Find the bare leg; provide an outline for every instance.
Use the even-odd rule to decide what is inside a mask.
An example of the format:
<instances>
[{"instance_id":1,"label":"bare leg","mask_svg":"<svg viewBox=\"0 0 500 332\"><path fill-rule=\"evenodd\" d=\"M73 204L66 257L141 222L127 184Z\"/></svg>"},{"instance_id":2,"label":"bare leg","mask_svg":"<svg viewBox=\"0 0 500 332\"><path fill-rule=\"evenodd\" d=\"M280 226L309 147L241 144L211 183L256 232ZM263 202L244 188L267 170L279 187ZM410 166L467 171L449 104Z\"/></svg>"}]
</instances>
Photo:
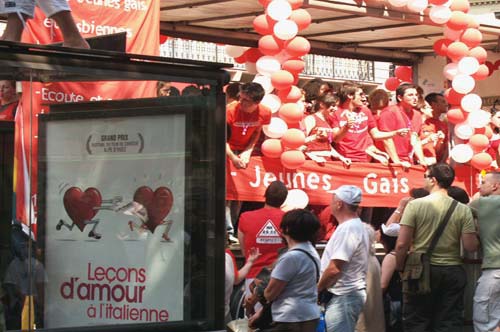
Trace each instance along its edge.
<instances>
[{"instance_id":1,"label":"bare leg","mask_svg":"<svg viewBox=\"0 0 500 332\"><path fill-rule=\"evenodd\" d=\"M8 13L7 24L4 33L0 39L2 40L9 41L19 42L21 39L22 33L24 29L24 23L19 16L15 13ZM29 18L27 16L23 15L24 20L26 20Z\"/></svg>"},{"instance_id":2,"label":"bare leg","mask_svg":"<svg viewBox=\"0 0 500 332\"><path fill-rule=\"evenodd\" d=\"M86 40L82 37L77 27L72 15L70 11L63 10L49 17L54 20L60 28L63 35L64 41L63 46L67 47L78 48L89 49L90 47Z\"/></svg>"}]
</instances>

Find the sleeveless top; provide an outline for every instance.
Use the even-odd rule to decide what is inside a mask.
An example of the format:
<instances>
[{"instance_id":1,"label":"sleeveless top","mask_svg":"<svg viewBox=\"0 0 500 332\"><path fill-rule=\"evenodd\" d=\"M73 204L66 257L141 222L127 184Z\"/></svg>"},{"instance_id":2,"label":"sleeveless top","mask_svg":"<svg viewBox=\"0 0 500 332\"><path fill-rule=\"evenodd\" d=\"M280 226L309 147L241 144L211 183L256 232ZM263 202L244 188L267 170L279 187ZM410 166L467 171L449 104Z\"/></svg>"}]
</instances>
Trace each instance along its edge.
<instances>
[{"instance_id":1,"label":"sleeveless top","mask_svg":"<svg viewBox=\"0 0 500 332\"><path fill-rule=\"evenodd\" d=\"M307 149L307 151L330 151L331 149L330 141L329 137L326 137L326 138L318 140L314 140L310 142L306 143ZM330 124L326 121L322 119L315 114L313 114L313 116L315 120L315 125L311 131L309 135L315 135L318 131L319 128L325 128L329 130L331 130L331 128Z\"/></svg>"}]
</instances>

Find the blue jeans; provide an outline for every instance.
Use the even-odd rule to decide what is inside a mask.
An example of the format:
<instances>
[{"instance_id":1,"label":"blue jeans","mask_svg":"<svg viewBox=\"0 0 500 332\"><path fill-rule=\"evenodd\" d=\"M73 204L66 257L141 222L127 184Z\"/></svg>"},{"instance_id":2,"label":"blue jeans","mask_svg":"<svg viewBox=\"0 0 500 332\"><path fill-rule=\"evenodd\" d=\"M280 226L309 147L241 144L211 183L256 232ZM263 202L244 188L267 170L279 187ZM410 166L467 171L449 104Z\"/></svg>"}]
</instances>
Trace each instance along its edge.
<instances>
[{"instance_id":1,"label":"blue jeans","mask_svg":"<svg viewBox=\"0 0 500 332\"><path fill-rule=\"evenodd\" d=\"M334 295L326 307L325 320L326 322L327 332L354 332L357 321L365 303L366 299L366 289L356 290L344 295Z\"/></svg>"}]
</instances>

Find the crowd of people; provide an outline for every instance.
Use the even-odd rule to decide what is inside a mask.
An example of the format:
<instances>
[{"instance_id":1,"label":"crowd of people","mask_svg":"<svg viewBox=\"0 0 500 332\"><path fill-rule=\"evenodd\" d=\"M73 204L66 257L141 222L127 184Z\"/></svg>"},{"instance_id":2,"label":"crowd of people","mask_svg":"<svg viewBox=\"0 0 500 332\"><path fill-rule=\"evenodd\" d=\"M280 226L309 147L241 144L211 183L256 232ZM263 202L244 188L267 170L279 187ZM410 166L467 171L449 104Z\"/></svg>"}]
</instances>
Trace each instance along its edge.
<instances>
[{"instance_id":1,"label":"crowd of people","mask_svg":"<svg viewBox=\"0 0 500 332\"><path fill-rule=\"evenodd\" d=\"M425 168L423 188L415 188L381 224L371 225L360 218L362 193L359 187L343 185L333 192L332 203L319 214L323 222L317 221L316 214L303 209L286 212L279 210L286 198L286 186L279 181L273 182L266 190L264 208L238 214L242 202L228 201L226 207L226 223L230 239L240 243L245 258L258 247L259 256L252 260L253 267L245 280L245 309L251 326L260 319L260 311L271 301L273 324L265 331L316 331L322 307L327 331L456 331L462 329L466 275L462 266L461 250L475 252L481 243L484 257L483 272L474 297L474 331L500 331L500 293L496 282L500 275L500 263L492 255L500 255L500 225L493 220L493 210L481 215L478 201L498 209L500 200L480 197L467 206L469 198L465 190L451 185L455 179L454 167L450 165L449 152L453 143L452 127L446 120L448 105L445 97L438 93L423 94L419 87L405 83L396 89L394 104L386 91L377 89L367 96L360 85L347 81L337 89L320 80L312 80L303 87L304 118L299 125L306 137L302 150L307 158L318 163L339 160L346 165L356 162L374 162L397 165L406 168L419 164ZM226 155L237 169L246 168L252 156L259 155L259 144L266 138L261 126L269 124L273 115L270 109L260 103L265 95L264 89L257 83L234 83L228 88L227 133ZM423 296L404 291L406 254L410 251L425 253L431 246L431 240L438 231L439 221L444 219L448 222L430 252L430 291ZM490 124L493 134L488 150L497 164L500 116L495 105L491 109L492 118ZM485 176L480 196L494 195L494 190L500 189L499 173L492 172ZM326 238L328 242L320 260L320 275L315 279L315 255L309 249L317 240ZM263 282L259 278L259 270L270 266L275 266L269 278ZM374 246L377 241L384 246L383 260L375 256ZM295 251L298 247L309 252L313 259ZM300 227L300 238L287 228ZM256 277L260 286L253 287ZM444 218L449 209L452 216ZM324 225L325 217L330 225Z\"/></svg>"},{"instance_id":2,"label":"crowd of people","mask_svg":"<svg viewBox=\"0 0 500 332\"><path fill-rule=\"evenodd\" d=\"M500 331L500 226L496 212L500 207L500 172L490 172L484 176L479 192L467 206L469 198L463 189L452 186L455 176L453 167L445 163L429 165L425 172L423 187L412 190L410 197L403 199L391 217L376 230L360 218L361 189L351 185L343 185L333 191L330 207L331 213L337 224L320 258L314 246L317 242L320 223L315 215L306 209L296 209L283 213L278 207L286 199L287 187L279 181L272 182L265 194L266 203L263 209L242 214L240 222L243 226L238 232L244 257L255 267L246 276L245 288L246 292L245 309L250 326L258 319L267 304L271 303L272 323L262 331L316 331L322 310L327 332L379 331L430 331L461 331L464 325L464 296L467 279L462 260L462 251L482 253L482 273L477 283L473 303L473 323L475 332ZM408 276L413 273L408 253L428 253L430 262L428 291L416 294L410 289ZM374 253L374 243L383 243L384 253L380 263ZM270 278L261 280L259 270L271 267Z\"/></svg>"}]
</instances>

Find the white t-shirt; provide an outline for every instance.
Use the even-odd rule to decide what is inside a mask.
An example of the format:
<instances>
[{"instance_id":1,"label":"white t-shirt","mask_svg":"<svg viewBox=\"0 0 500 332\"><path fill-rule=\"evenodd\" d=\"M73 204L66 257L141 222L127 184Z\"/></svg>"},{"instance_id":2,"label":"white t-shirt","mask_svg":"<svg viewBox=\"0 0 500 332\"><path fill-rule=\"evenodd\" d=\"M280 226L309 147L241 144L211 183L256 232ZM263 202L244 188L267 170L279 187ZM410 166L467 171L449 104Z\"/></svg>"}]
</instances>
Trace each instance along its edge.
<instances>
[{"instance_id":1,"label":"white t-shirt","mask_svg":"<svg viewBox=\"0 0 500 332\"><path fill-rule=\"evenodd\" d=\"M328 242L321 258L321 269L322 273L328 266L333 259L341 260L346 262L343 266L341 276L333 286L327 290L337 295L343 295L351 292L355 290L366 288L366 276L370 246L369 236L360 218L355 218L340 224L337 228Z\"/></svg>"}]
</instances>

